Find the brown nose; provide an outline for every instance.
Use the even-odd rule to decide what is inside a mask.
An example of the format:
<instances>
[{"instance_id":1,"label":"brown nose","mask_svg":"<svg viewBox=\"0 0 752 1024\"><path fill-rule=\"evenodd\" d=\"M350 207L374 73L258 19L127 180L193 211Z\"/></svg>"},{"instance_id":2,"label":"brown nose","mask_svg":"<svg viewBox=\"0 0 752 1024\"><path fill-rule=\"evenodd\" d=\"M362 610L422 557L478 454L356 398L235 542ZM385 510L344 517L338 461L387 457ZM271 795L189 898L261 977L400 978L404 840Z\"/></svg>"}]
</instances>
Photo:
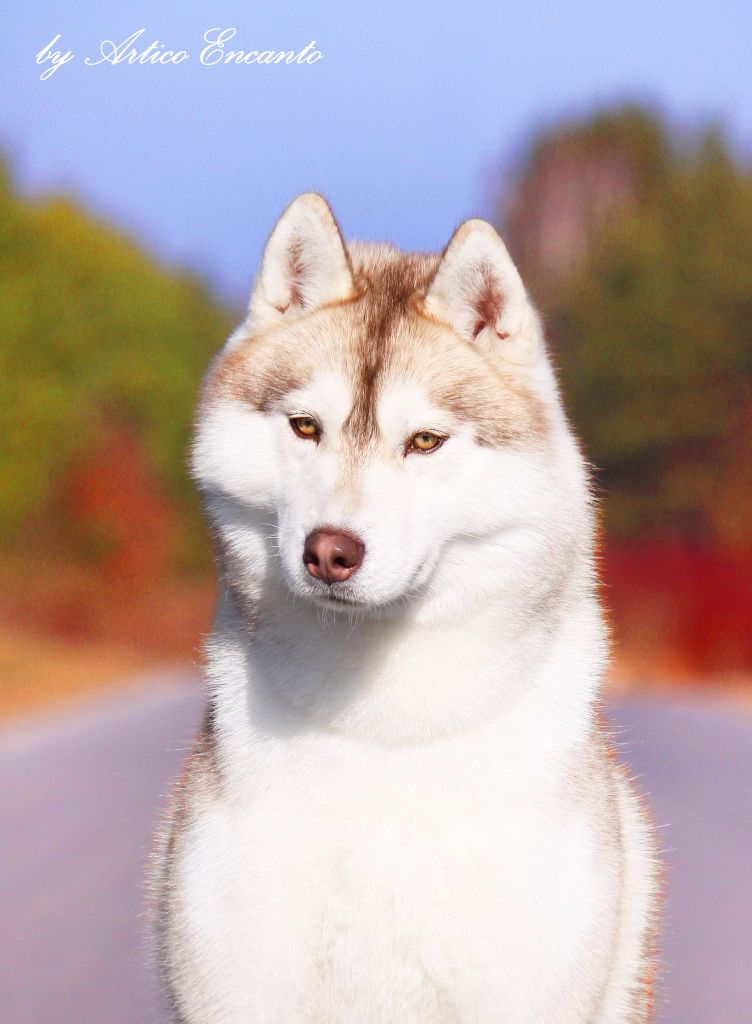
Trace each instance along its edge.
<instances>
[{"instance_id":1,"label":"brown nose","mask_svg":"<svg viewBox=\"0 0 752 1024\"><path fill-rule=\"evenodd\" d=\"M327 529L320 529L309 533L304 546L303 561L311 575L330 584L346 580L356 572L362 563L365 550L363 542L352 534L340 531Z\"/></svg>"}]
</instances>

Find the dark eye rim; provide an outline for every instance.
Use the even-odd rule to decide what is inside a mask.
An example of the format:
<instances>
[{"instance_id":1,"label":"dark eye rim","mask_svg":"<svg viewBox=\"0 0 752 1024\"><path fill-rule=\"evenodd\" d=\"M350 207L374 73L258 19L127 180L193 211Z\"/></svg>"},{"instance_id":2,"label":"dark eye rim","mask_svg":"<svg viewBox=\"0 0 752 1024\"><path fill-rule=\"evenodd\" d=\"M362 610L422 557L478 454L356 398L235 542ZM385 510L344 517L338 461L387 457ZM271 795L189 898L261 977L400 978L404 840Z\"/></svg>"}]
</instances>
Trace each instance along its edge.
<instances>
[{"instance_id":1,"label":"dark eye rim","mask_svg":"<svg viewBox=\"0 0 752 1024\"><path fill-rule=\"evenodd\" d=\"M322 431L320 425L315 417L305 414L288 415L288 423L295 434L302 439L308 441L319 442L322 435ZM314 433L309 434L303 433L299 426L299 421L308 421L313 425L315 429Z\"/></svg>"},{"instance_id":2,"label":"dark eye rim","mask_svg":"<svg viewBox=\"0 0 752 1024\"><path fill-rule=\"evenodd\" d=\"M409 455L416 454L423 456L431 455L440 449L450 437L437 430L419 430L406 440L404 452L405 458ZM429 434L438 439L438 443L432 447L427 449L420 448L414 445L415 438L421 434Z\"/></svg>"}]
</instances>

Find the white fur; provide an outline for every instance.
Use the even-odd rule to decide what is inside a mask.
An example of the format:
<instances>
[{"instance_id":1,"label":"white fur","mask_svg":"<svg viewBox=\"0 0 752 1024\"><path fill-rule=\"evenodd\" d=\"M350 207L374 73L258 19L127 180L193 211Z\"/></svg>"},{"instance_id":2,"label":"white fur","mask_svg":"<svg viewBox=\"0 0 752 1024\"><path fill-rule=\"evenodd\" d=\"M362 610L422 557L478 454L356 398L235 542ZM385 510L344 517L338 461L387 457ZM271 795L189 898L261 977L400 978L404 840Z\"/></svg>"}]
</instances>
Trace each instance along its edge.
<instances>
[{"instance_id":1,"label":"white fur","mask_svg":"<svg viewBox=\"0 0 752 1024\"><path fill-rule=\"evenodd\" d=\"M341 428L353 399L344 371L327 366L271 413L251 412L231 398L209 402L198 425L192 465L230 566L207 655L221 785L194 786L170 861L164 946L167 974L180 1020L190 1024L337 1022L341 1024L634 1024L648 1020L639 982L645 966L644 938L655 885L652 838L622 776L598 746L595 707L605 656L605 636L592 576L592 513L585 470L564 418L535 318L508 258L483 229L470 233L470 250L434 282L434 310L461 320L466 259L495 258L510 295L503 331L537 332L525 349L525 377L549 413L547 444L491 449L475 442L472 426L435 407L416 381L393 386L380 397L380 440L352 467ZM303 567L303 538L322 522L350 529L366 542L365 562L343 591L354 604L336 605ZM451 435L431 456L404 456L404 437L428 427ZM302 412L318 416L325 434L319 447L294 435L286 417Z\"/></svg>"}]
</instances>

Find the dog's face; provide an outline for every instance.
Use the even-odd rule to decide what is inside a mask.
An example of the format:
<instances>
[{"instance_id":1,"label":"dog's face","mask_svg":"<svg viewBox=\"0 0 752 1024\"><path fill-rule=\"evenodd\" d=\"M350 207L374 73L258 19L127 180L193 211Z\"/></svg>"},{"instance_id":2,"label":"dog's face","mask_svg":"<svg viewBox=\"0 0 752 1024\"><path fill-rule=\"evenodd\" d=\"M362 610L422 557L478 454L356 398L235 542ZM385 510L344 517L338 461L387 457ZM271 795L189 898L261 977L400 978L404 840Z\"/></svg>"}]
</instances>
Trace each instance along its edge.
<instances>
[{"instance_id":1,"label":"dog's face","mask_svg":"<svg viewBox=\"0 0 752 1024\"><path fill-rule=\"evenodd\" d=\"M534 314L499 236L484 222L469 222L457 232L442 258L404 255L387 247L345 247L329 209L321 197L306 195L289 207L268 243L247 322L234 334L207 377L198 422L192 463L215 529L226 570L249 593L281 579L294 595L339 609L400 607L412 598L460 595L491 575L502 587L517 544L524 551L532 535L546 533L560 493L555 453L557 434L565 430Z\"/></svg>"}]
</instances>

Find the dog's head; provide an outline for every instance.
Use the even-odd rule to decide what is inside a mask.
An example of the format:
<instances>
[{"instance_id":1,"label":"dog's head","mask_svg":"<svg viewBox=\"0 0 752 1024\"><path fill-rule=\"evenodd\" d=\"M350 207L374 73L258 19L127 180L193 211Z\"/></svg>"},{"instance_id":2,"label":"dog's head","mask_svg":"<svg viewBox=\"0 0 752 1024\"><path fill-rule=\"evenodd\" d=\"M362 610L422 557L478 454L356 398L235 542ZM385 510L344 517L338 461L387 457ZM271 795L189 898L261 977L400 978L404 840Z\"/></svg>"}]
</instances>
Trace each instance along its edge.
<instances>
[{"instance_id":1,"label":"dog's head","mask_svg":"<svg viewBox=\"0 0 752 1024\"><path fill-rule=\"evenodd\" d=\"M282 580L292 594L336 608L400 607L412 599L460 599L505 585L533 551L550 550L551 531L570 546L582 524L586 492L579 454L571 440L544 348L539 322L502 240L488 223L474 219L460 226L441 256L411 255L386 246L345 245L328 203L314 193L297 198L280 219L267 244L246 321L232 336L207 375L197 421L192 465L216 533L225 571L246 594Z\"/></svg>"}]
</instances>

